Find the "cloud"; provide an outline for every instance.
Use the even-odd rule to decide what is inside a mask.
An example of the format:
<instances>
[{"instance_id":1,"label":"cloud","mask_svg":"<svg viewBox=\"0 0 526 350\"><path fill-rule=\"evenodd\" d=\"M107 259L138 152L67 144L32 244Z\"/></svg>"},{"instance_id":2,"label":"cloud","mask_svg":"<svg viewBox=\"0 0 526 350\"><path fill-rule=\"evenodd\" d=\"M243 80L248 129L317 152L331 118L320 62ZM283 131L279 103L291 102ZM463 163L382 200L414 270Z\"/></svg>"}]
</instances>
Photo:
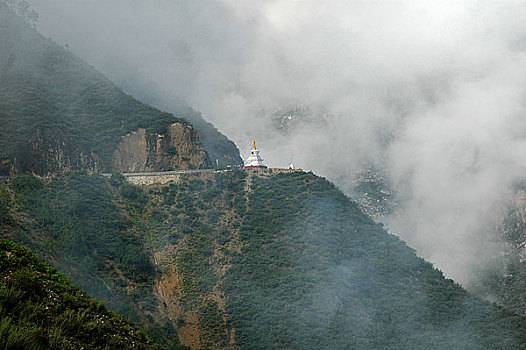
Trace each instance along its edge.
<instances>
[{"instance_id":1,"label":"cloud","mask_svg":"<svg viewBox=\"0 0 526 350\"><path fill-rule=\"evenodd\" d=\"M382 168L397 189L402 204L396 214L385 219L392 230L457 281L467 284L475 266L496 249L486 236L496 207L507 194L511 183L525 173L526 125L525 109L526 65L526 9L521 1L382 1L249 1L91 0L41 0L33 4L40 14L40 31L62 43L137 97L157 100L164 107L182 101L199 110L244 151L256 139L268 164L285 167L292 158L296 165L328 177L348 191L355 171L370 163Z\"/></svg>"}]
</instances>

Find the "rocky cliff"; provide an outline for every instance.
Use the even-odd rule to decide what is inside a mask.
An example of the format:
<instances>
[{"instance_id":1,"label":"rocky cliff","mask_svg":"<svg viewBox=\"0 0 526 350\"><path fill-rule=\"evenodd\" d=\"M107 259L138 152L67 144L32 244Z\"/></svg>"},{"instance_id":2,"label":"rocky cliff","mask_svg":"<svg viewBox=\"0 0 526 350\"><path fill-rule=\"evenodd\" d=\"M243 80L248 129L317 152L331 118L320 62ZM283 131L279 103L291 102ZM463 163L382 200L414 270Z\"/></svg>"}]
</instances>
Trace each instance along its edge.
<instances>
[{"instance_id":1,"label":"rocky cliff","mask_svg":"<svg viewBox=\"0 0 526 350\"><path fill-rule=\"evenodd\" d=\"M112 158L113 166L113 170L119 172L141 172L183 169L210 168L211 164L207 154L201 144L197 133L192 126L182 123L173 123L167 127L167 133L156 133L148 132L143 127L137 130L124 136L114 152Z\"/></svg>"},{"instance_id":2,"label":"rocky cliff","mask_svg":"<svg viewBox=\"0 0 526 350\"><path fill-rule=\"evenodd\" d=\"M101 74L67 50L42 36L0 2L0 175L13 175L29 171L39 175L57 174L77 169L91 172L119 170L165 170L169 168L197 168L210 166L210 162L195 130L188 122L172 114L161 111L141 102L126 94ZM223 144L225 140L215 137L216 141ZM134 161L132 154L136 154L140 157Z\"/></svg>"}]
</instances>

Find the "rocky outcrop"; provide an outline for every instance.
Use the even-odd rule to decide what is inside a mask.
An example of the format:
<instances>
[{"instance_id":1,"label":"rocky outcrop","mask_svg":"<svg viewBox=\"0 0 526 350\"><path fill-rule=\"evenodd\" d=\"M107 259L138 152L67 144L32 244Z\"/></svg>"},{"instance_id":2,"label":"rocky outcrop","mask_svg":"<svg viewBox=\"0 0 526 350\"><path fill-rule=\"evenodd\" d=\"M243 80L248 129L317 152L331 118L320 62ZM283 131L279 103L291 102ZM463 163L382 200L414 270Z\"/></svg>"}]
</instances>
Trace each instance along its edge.
<instances>
[{"instance_id":1,"label":"rocky outcrop","mask_svg":"<svg viewBox=\"0 0 526 350\"><path fill-rule=\"evenodd\" d=\"M112 156L113 171L122 172L138 172L159 171L179 169L187 169L210 168L211 164L207 154L200 142L198 134L191 125L180 123L173 123L167 127L167 132L163 134L151 133L142 128L124 136Z\"/></svg>"},{"instance_id":2,"label":"rocky outcrop","mask_svg":"<svg viewBox=\"0 0 526 350\"><path fill-rule=\"evenodd\" d=\"M91 172L109 171L126 172L139 172L162 171L180 169L203 169L212 167L207 153L200 142L198 134L191 125L184 123L173 123L166 127L166 132L162 134L152 133L142 128L123 136L112 156L111 165L101 160L101 156L93 151L89 146L83 146L78 137L66 134L59 128L38 129L28 138L24 147L20 147L15 155L0 159L0 175L15 175L28 172L43 176L63 173L74 170L79 170Z\"/></svg>"},{"instance_id":3,"label":"rocky outcrop","mask_svg":"<svg viewBox=\"0 0 526 350\"><path fill-rule=\"evenodd\" d=\"M150 148L146 138L146 129L140 129L123 137L122 140L113 154L113 169L122 172L145 171L148 163L150 152Z\"/></svg>"},{"instance_id":4,"label":"rocky outcrop","mask_svg":"<svg viewBox=\"0 0 526 350\"><path fill-rule=\"evenodd\" d=\"M526 190L523 189L519 189L516 194L514 199L508 203L508 205L498 211L496 228L498 233L511 243L518 249L521 260L526 260Z\"/></svg>"}]
</instances>

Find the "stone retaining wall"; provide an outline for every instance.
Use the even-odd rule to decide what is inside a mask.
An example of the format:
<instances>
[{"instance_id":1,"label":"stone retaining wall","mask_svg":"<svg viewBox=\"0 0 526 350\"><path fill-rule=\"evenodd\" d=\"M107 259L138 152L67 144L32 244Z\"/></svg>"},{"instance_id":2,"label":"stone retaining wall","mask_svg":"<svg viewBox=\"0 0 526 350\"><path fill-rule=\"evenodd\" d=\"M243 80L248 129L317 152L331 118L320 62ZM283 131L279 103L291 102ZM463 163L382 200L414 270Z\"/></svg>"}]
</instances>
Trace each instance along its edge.
<instances>
[{"instance_id":1,"label":"stone retaining wall","mask_svg":"<svg viewBox=\"0 0 526 350\"><path fill-rule=\"evenodd\" d=\"M167 175L150 175L138 176L126 177L127 181L135 185L144 185L161 184L165 184L171 182L176 183L180 183L181 174L169 174Z\"/></svg>"}]
</instances>

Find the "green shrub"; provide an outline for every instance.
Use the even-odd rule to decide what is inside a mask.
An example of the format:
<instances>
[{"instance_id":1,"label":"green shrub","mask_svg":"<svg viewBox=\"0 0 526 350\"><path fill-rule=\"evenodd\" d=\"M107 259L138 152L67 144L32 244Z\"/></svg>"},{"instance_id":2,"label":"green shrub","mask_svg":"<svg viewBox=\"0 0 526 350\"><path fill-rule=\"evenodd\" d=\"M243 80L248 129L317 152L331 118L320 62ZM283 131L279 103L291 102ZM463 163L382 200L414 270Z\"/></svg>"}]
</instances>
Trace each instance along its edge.
<instances>
[{"instance_id":1,"label":"green shrub","mask_svg":"<svg viewBox=\"0 0 526 350\"><path fill-rule=\"evenodd\" d=\"M109 181L110 184L115 187L118 187L124 184L126 180L123 174L121 173L119 173L113 172Z\"/></svg>"}]
</instances>

